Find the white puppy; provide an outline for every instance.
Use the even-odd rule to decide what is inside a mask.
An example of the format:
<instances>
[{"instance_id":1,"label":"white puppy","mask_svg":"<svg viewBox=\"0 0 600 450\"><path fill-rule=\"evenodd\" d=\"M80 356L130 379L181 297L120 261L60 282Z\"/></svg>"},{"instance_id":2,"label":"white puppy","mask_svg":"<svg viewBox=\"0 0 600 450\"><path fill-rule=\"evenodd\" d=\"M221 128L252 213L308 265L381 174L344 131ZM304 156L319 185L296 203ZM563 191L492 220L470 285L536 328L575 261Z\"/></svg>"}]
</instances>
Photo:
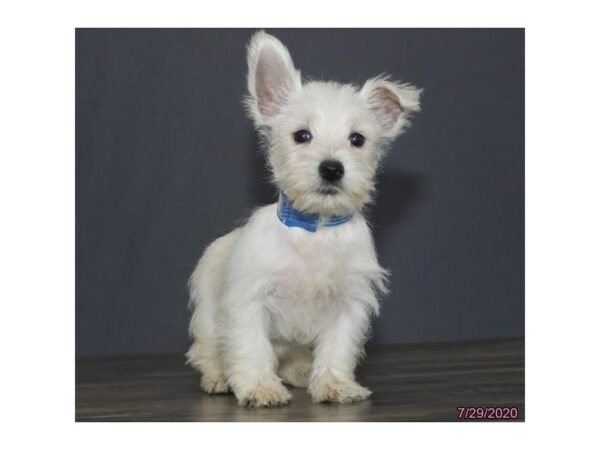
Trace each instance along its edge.
<instances>
[{"instance_id":1,"label":"white puppy","mask_svg":"<svg viewBox=\"0 0 600 450\"><path fill-rule=\"evenodd\" d=\"M362 88L330 82L303 82L285 46L273 36L258 31L252 38L248 48L248 109L264 141L273 181L281 193L279 203L257 208L245 225L214 241L206 250L190 279L191 304L194 310L189 330L194 341L187 355L190 363L202 373L201 385L207 393L222 393L232 390L242 406L269 406L289 403L291 395L284 385L306 387L314 402L348 402L366 399L371 393L355 381L354 371L369 332L371 316L378 313L377 294L385 292L386 272L378 263L369 226L360 211L372 199L376 169L386 147L405 128L410 113L419 110L420 90L379 77L368 80Z\"/></svg>"}]
</instances>

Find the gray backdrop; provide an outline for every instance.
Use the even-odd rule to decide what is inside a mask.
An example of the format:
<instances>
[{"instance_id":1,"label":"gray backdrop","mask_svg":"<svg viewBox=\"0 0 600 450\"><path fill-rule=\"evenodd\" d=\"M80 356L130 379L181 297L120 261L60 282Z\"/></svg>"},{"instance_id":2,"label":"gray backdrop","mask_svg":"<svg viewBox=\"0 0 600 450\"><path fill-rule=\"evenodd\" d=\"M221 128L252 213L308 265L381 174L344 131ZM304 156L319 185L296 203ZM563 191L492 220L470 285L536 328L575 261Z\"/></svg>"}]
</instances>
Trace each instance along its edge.
<instances>
[{"instance_id":1,"label":"gray backdrop","mask_svg":"<svg viewBox=\"0 0 600 450\"><path fill-rule=\"evenodd\" d=\"M204 247L249 213L253 206L274 201L276 194L267 182L251 122L246 118L240 101L245 91L245 45L253 30L104 30L82 29L76 31L76 350L77 354L184 351L188 345L186 280ZM386 298L373 330L375 342L401 342L484 339L524 336L524 30L326 30L270 30L288 46L303 75L359 83L383 71L425 89L421 113L415 117L412 128L398 140L385 162L377 202L370 212L381 262L392 271L392 294Z\"/></svg>"}]
</instances>

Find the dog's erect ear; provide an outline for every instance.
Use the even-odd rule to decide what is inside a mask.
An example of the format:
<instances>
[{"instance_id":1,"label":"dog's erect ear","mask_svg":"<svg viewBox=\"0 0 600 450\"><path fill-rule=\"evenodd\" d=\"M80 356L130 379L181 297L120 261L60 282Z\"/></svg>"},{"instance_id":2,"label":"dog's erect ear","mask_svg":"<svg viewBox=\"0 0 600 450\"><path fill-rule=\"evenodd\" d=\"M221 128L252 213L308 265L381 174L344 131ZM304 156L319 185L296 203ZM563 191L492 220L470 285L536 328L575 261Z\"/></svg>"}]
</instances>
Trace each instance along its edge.
<instances>
[{"instance_id":1,"label":"dog's erect ear","mask_svg":"<svg viewBox=\"0 0 600 450\"><path fill-rule=\"evenodd\" d=\"M379 76L366 81L359 94L367 101L369 108L375 116L383 131L383 137L392 139L401 133L406 125L411 114L420 110L420 96L423 91L411 85L390 81L385 77Z\"/></svg>"},{"instance_id":2,"label":"dog's erect ear","mask_svg":"<svg viewBox=\"0 0 600 450\"><path fill-rule=\"evenodd\" d=\"M248 90L250 95L247 101L248 108L257 125L266 124L269 119L277 115L285 105L291 94L301 88L301 76L299 71L295 69L292 59L287 49L279 40L263 31L254 34L249 44L247 57L248 67Z\"/></svg>"}]
</instances>

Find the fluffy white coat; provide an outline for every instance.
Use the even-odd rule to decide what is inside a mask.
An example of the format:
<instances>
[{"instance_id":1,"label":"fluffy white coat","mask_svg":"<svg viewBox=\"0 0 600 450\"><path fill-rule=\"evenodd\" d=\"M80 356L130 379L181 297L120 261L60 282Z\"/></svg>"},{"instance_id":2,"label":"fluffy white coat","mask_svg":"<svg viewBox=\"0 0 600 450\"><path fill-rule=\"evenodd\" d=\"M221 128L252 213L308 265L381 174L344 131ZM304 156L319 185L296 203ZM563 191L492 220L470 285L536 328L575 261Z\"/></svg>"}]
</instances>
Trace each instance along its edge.
<instances>
[{"instance_id":1,"label":"fluffy white coat","mask_svg":"<svg viewBox=\"0 0 600 450\"><path fill-rule=\"evenodd\" d=\"M330 82L303 82L286 48L273 36L260 32L253 36L248 49L248 109L263 140L274 184L285 193L296 209L325 216L352 214L353 218L342 225L318 228L316 232L286 226L278 220L276 204L258 208L245 225L214 241L205 251L190 280L190 293L193 310L190 333L194 341L187 355L190 363L202 373L201 385L207 393L223 393L232 390L242 406L273 406L288 403L292 397L284 384L307 388L314 402L346 402L364 400L371 392L355 382L354 371L369 331L371 316L378 313L378 294L384 292L387 273L378 263L370 230L361 212L373 196L375 172L386 147L406 127L410 113L419 110L420 89L378 77L368 80L362 88ZM340 161L344 168L343 178L332 187L319 176L319 165L326 160ZM312 136L309 142L295 143L293 136L297 130L308 130ZM353 132L364 136L364 145L354 148L348 139Z\"/></svg>"}]
</instances>

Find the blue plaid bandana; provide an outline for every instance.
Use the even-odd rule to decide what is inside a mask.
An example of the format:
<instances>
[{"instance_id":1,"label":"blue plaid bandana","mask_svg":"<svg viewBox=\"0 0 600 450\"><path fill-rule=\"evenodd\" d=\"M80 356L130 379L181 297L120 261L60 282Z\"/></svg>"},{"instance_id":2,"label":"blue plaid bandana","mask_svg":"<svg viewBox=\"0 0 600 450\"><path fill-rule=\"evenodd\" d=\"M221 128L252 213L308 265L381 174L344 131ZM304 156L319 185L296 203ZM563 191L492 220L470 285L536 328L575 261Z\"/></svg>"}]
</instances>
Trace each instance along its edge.
<instances>
[{"instance_id":1,"label":"blue plaid bandana","mask_svg":"<svg viewBox=\"0 0 600 450\"><path fill-rule=\"evenodd\" d=\"M292 204L282 191L279 196L277 212L278 217L281 222L288 227L298 227L311 232L316 232L319 226L331 227L348 222L352 217L352 215L334 216L326 216L322 217L317 214L311 214L302 212L293 208Z\"/></svg>"}]
</instances>

